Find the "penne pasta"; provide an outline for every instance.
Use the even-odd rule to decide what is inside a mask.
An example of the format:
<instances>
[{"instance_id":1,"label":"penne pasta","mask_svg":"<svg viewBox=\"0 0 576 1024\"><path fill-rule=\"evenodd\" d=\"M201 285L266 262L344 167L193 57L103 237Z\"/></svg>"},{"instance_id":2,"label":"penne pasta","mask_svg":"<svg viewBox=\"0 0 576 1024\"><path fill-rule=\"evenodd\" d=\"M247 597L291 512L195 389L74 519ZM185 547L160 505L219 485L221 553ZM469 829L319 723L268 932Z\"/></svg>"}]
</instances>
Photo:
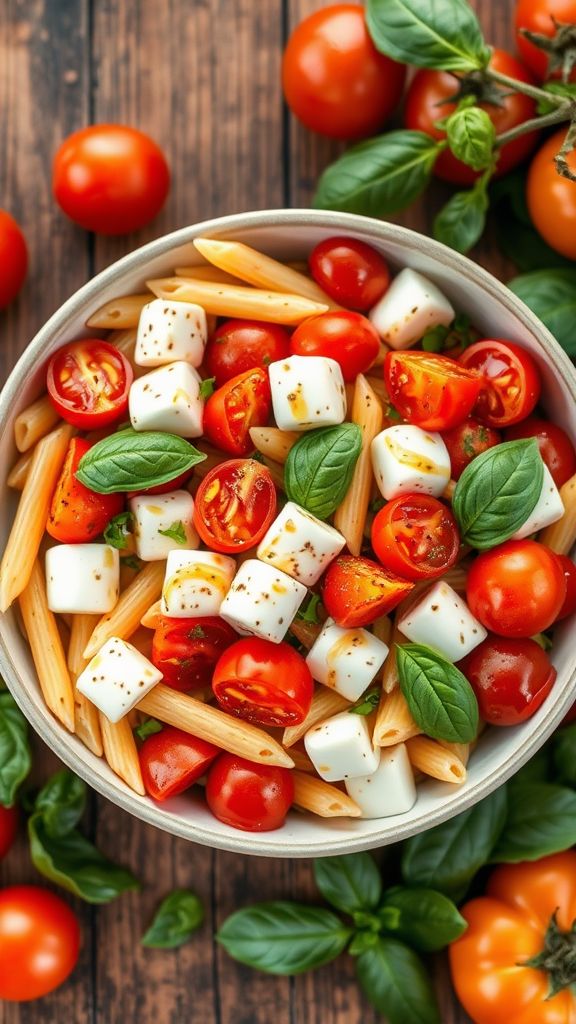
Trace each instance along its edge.
<instances>
[{"instance_id":1,"label":"penne pasta","mask_svg":"<svg viewBox=\"0 0 576 1024\"><path fill-rule=\"evenodd\" d=\"M441 496L446 500L451 502L456 488L456 480L451 479L446 486Z\"/></svg>"},{"instance_id":2,"label":"penne pasta","mask_svg":"<svg viewBox=\"0 0 576 1024\"><path fill-rule=\"evenodd\" d=\"M404 636L398 629L395 621L388 644L390 649L382 670L382 687L383 693L389 693L396 689L399 683L396 660L396 645L403 642L407 642Z\"/></svg>"},{"instance_id":3,"label":"penne pasta","mask_svg":"<svg viewBox=\"0 0 576 1024\"><path fill-rule=\"evenodd\" d=\"M362 449L355 467L351 483L344 499L334 515L334 526L344 535L350 554L359 555L362 546L364 526L368 509L373 478L370 450L371 441L382 429L383 418L382 409L372 389L363 375L356 377L350 418L362 429Z\"/></svg>"},{"instance_id":4,"label":"penne pasta","mask_svg":"<svg viewBox=\"0 0 576 1024\"><path fill-rule=\"evenodd\" d=\"M46 395L45 395L21 412L14 421L14 436L17 449L21 452L26 452L55 427L60 422L60 416Z\"/></svg>"},{"instance_id":5,"label":"penne pasta","mask_svg":"<svg viewBox=\"0 0 576 1024\"><path fill-rule=\"evenodd\" d=\"M300 771L295 770L293 774L294 786L294 803L302 809L326 818L342 816L351 817L361 817L361 809L348 795L337 787L313 775Z\"/></svg>"},{"instance_id":6,"label":"penne pasta","mask_svg":"<svg viewBox=\"0 0 576 1024\"><path fill-rule=\"evenodd\" d=\"M284 473L283 466L277 462L265 456L262 457L262 462L269 471L276 488L282 491L284 490Z\"/></svg>"},{"instance_id":7,"label":"penne pasta","mask_svg":"<svg viewBox=\"0 0 576 1024\"><path fill-rule=\"evenodd\" d=\"M33 456L33 450L29 450L19 458L12 468L7 478L7 482L8 486L15 490L22 491L28 475Z\"/></svg>"},{"instance_id":8,"label":"penne pasta","mask_svg":"<svg viewBox=\"0 0 576 1024\"><path fill-rule=\"evenodd\" d=\"M75 723L75 731L81 741L97 756L102 756L103 752L102 738L98 711L94 704L74 687ZM87 662L83 655L84 648L100 616L91 614L78 614L72 616L70 635L67 657L67 665L74 684L86 666Z\"/></svg>"},{"instance_id":9,"label":"penne pasta","mask_svg":"<svg viewBox=\"0 0 576 1024\"><path fill-rule=\"evenodd\" d=\"M119 350L128 360L132 368L135 377L138 378L149 372L150 367L139 366L134 359L137 334L137 327L112 331L106 340Z\"/></svg>"},{"instance_id":10,"label":"penne pasta","mask_svg":"<svg viewBox=\"0 0 576 1024\"><path fill-rule=\"evenodd\" d=\"M462 784L466 779L466 767L458 757L444 746L427 736L420 735L406 740L406 746L409 758L413 767L425 775L430 776L441 781L457 784Z\"/></svg>"},{"instance_id":11,"label":"penne pasta","mask_svg":"<svg viewBox=\"0 0 576 1024\"><path fill-rule=\"evenodd\" d=\"M563 517L559 520L542 530L538 537L539 541L558 554L568 554L576 540L576 473L560 487L559 491L565 510Z\"/></svg>"},{"instance_id":12,"label":"penne pasta","mask_svg":"<svg viewBox=\"0 0 576 1024\"><path fill-rule=\"evenodd\" d=\"M452 742L440 740L439 742L441 746L458 758L464 766L467 766L472 748L472 744L468 743L464 743Z\"/></svg>"},{"instance_id":13,"label":"penne pasta","mask_svg":"<svg viewBox=\"0 0 576 1024\"><path fill-rule=\"evenodd\" d=\"M393 625L390 619L387 615L381 615L372 625L372 632L377 638L390 647L393 629Z\"/></svg>"},{"instance_id":14,"label":"penne pasta","mask_svg":"<svg viewBox=\"0 0 576 1024\"><path fill-rule=\"evenodd\" d=\"M103 644L109 639L114 636L124 639L130 638L140 624L140 620L150 605L160 597L165 573L165 561L155 561L147 563L121 595L113 610L100 618L84 650L84 657L88 659L94 656Z\"/></svg>"},{"instance_id":15,"label":"penne pasta","mask_svg":"<svg viewBox=\"0 0 576 1024\"><path fill-rule=\"evenodd\" d=\"M197 280L229 285L238 285L243 286L245 283L242 279L218 268L216 265L210 263L179 267L175 268L175 276L191 280Z\"/></svg>"},{"instance_id":16,"label":"penne pasta","mask_svg":"<svg viewBox=\"0 0 576 1024\"><path fill-rule=\"evenodd\" d=\"M285 747L291 747L301 739L307 731L320 722L349 708L351 703L334 690L320 685L315 691L309 711L303 722L297 725L285 727L282 742Z\"/></svg>"},{"instance_id":17,"label":"penne pasta","mask_svg":"<svg viewBox=\"0 0 576 1024\"><path fill-rule=\"evenodd\" d=\"M106 329L118 329L137 328L140 314L144 306L152 300L152 296L147 293L123 296L110 300L94 312L86 321L86 325L91 328Z\"/></svg>"},{"instance_id":18,"label":"penne pasta","mask_svg":"<svg viewBox=\"0 0 576 1024\"><path fill-rule=\"evenodd\" d=\"M251 427L250 432L250 437L257 450L277 463L284 464L291 449L296 442L302 435L293 431L286 431L273 427Z\"/></svg>"},{"instance_id":19,"label":"penne pasta","mask_svg":"<svg viewBox=\"0 0 576 1024\"><path fill-rule=\"evenodd\" d=\"M329 306L292 294L253 289L248 287L220 285L208 282L187 280L175 277L148 281L147 285L156 297L185 301L199 304L209 313L219 316L263 320L267 322L295 325L312 316L325 312Z\"/></svg>"},{"instance_id":20,"label":"penne pasta","mask_svg":"<svg viewBox=\"0 0 576 1024\"><path fill-rule=\"evenodd\" d=\"M105 758L112 771L117 775L135 792L142 796L146 794L141 772L136 742L129 716L126 716L116 723L112 723L100 712L99 717Z\"/></svg>"},{"instance_id":21,"label":"penne pasta","mask_svg":"<svg viewBox=\"0 0 576 1024\"><path fill-rule=\"evenodd\" d=\"M292 758L296 769L300 771L310 773L310 772L314 773L315 769L313 764L304 751L294 748L290 750L290 755Z\"/></svg>"},{"instance_id":22,"label":"penne pasta","mask_svg":"<svg viewBox=\"0 0 576 1024\"><path fill-rule=\"evenodd\" d=\"M145 612L140 621L140 625L145 628L155 630L159 622L161 615L161 600L156 600Z\"/></svg>"},{"instance_id":23,"label":"penne pasta","mask_svg":"<svg viewBox=\"0 0 576 1024\"><path fill-rule=\"evenodd\" d=\"M415 722L400 688L397 687L389 693L383 692L380 703L376 713L376 718L373 735L374 746L391 746L405 741L419 734L421 730Z\"/></svg>"}]
</instances>

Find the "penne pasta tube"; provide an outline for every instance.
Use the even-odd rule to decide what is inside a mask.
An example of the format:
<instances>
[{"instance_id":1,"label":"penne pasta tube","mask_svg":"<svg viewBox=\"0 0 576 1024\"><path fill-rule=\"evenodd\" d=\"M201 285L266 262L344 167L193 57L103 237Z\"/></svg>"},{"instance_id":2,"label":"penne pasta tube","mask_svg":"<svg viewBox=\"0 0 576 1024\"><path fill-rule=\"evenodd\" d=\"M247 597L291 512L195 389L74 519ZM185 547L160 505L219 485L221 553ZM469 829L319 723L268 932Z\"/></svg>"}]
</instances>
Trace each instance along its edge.
<instances>
[{"instance_id":1,"label":"penne pasta tube","mask_svg":"<svg viewBox=\"0 0 576 1024\"><path fill-rule=\"evenodd\" d=\"M393 629L393 625L390 619L387 615L381 615L372 625L372 632L377 638L390 647Z\"/></svg>"},{"instance_id":2,"label":"penne pasta tube","mask_svg":"<svg viewBox=\"0 0 576 1024\"><path fill-rule=\"evenodd\" d=\"M137 328L141 312L144 306L152 300L152 296L147 293L143 294L121 296L109 301L95 311L86 322L87 327L103 329L118 329Z\"/></svg>"},{"instance_id":3,"label":"penne pasta tube","mask_svg":"<svg viewBox=\"0 0 576 1024\"><path fill-rule=\"evenodd\" d=\"M379 351L377 356L373 363L371 368L375 368L383 366L387 354L390 350L390 347L385 343L381 342Z\"/></svg>"},{"instance_id":4,"label":"penne pasta tube","mask_svg":"<svg viewBox=\"0 0 576 1024\"><path fill-rule=\"evenodd\" d=\"M542 530L538 537L539 541L558 554L568 554L576 540L576 473L560 487L559 491L565 510L563 517L559 520Z\"/></svg>"},{"instance_id":5,"label":"penne pasta tube","mask_svg":"<svg viewBox=\"0 0 576 1024\"><path fill-rule=\"evenodd\" d=\"M347 794L335 786L313 775L300 771L295 770L293 774L294 786L294 803L302 809L326 818L342 816L351 817L361 817L361 809Z\"/></svg>"},{"instance_id":6,"label":"penne pasta tube","mask_svg":"<svg viewBox=\"0 0 576 1024\"><path fill-rule=\"evenodd\" d=\"M135 361L135 350L137 334L137 327L112 331L106 340L119 350L128 360L132 368L135 377L138 378L149 372L150 368L138 365Z\"/></svg>"},{"instance_id":7,"label":"penne pasta tube","mask_svg":"<svg viewBox=\"0 0 576 1024\"><path fill-rule=\"evenodd\" d=\"M313 764L304 751L294 748L290 750L290 755L294 762L295 768L300 771L308 773L314 773L315 769Z\"/></svg>"},{"instance_id":8,"label":"penne pasta tube","mask_svg":"<svg viewBox=\"0 0 576 1024\"><path fill-rule=\"evenodd\" d=\"M329 306L292 294L253 289L249 287L220 285L209 282L187 280L175 277L148 281L147 285L156 297L185 301L199 304L209 313L219 316L262 320L268 322L284 324L297 324L310 317L327 311Z\"/></svg>"},{"instance_id":9,"label":"penne pasta tube","mask_svg":"<svg viewBox=\"0 0 576 1024\"><path fill-rule=\"evenodd\" d=\"M302 435L296 432L283 430L273 427L251 427L250 432L250 437L257 450L277 463L284 464L291 449L296 442Z\"/></svg>"},{"instance_id":10,"label":"penne pasta tube","mask_svg":"<svg viewBox=\"0 0 576 1024\"><path fill-rule=\"evenodd\" d=\"M156 600L145 612L140 621L140 625L145 628L155 630L159 622L161 615L161 600Z\"/></svg>"},{"instance_id":11,"label":"penne pasta tube","mask_svg":"<svg viewBox=\"0 0 576 1024\"><path fill-rule=\"evenodd\" d=\"M21 452L26 452L55 427L60 421L60 416L46 395L39 399L20 413L14 421L14 436L17 449Z\"/></svg>"},{"instance_id":12,"label":"penne pasta tube","mask_svg":"<svg viewBox=\"0 0 576 1024\"><path fill-rule=\"evenodd\" d=\"M81 741L97 756L102 756L103 752L102 738L98 711L94 704L74 687L75 723L75 731ZM86 666L87 662L83 655L84 648L100 616L91 614L77 614L72 616L70 635L67 657L68 668L74 684Z\"/></svg>"},{"instance_id":13,"label":"penne pasta tube","mask_svg":"<svg viewBox=\"0 0 576 1024\"><path fill-rule=\"evenodd\" d=\"M390 649L382 670L382 687L383 693L389 693L396 689L399 683L396 660L396 645L407 641L403 634L399 632L395 621L388 644Z\"/></svg>"},{"instance_id":14,"label":"penne pasta tube","mask_svg":"<svg viewBox=\"0 0 576 1024\"><path fill-rule=\"evenodd\" d=\"M368 509L373 478L370 450L371 441L381 431L383 420L382 408L365 377L360 374L356 379L351 410L351 418L362 430L362 449L356 464L350 485L344 499L334 515L334 526L345 537L350 554L359 555L362 546L364 526Z\"/></svg>"},{"instance_id":15,"label":"penne pasta tube","mask_svg":"<svg viewBox=\"0 0 576 1024\"><path fill-rule=\"evenodd\" d=\"M29 450L19 458L12 468L7 478L7 482L8 486L15 490L22 491L27 478L33 455L33 450Z\"/></svg>"},{"instance_id":16,"label":"penne pasta tube","mask_svg":"<svg viewBox=\"0 0 576 1024\"><path fill-rule=\"evenodd\" d=\"M443 498L451 502L456 488L456 480L451 479L446 486L442 494Z\"/></svg>"},{"instance_id":17,"label":"penne pasta tube","mask_svg":"<svg viewBox=\"0 0 576 1024\"><path fill-rule=\"evenodd\" d=\"M278 490L284 490L284 473L283 466L277 462L265 456L262 457L262 462L269 471L275 486Z\"/></svg>"},{"instance_id":18,"label":"penne pasta tube","mask_svg":"<svg viewBox=\"0 0 576 1024\"><path fill-rule=\"evenodd\" d=\"M116 723L110 722L103 713L99 713L99 717L105 756L109 766L133 791L143 796L146 792L142 778L137 747L129 716L126 716Z\"/></svg>"},{"instance_id":19,"label":"penne pasta tube","mask_svg":"<svg viewBox=\"0 0 576 1024\"><path fill-rule=\"evenodd\" d=\"M328 718L341 712L350 707L351 703L334 690L320 685L315 691L309 712L303 722L297 725L286 727L283 734L282 742L285 747L291 747L301 739L309 729Z\"/></svg>"},{"instance_id":20,"label":"penne pasta tube","mask_svg":"<svg viewBox=\"0 0 576 1024\"><path fill-rule=\"evenodd\" d=\"M206 452L206 457L203 461L196 464L193 468L193 475L192 480L196 480L196 482L205 478L212 469L223 461L222 454L224 453L215 451L213 452Z\"/></svg>"},{"instance_id":21,"label":"penne pasta tube","mask_svg":"<svg viewBox=\"0 0 576 1024\"><path fill-rule=\"evenodd\" d=\"M160 597L165 573L165 561L155 561L147 563L121 595L113 610L100 618L84 650L84 657L88 659L94 656L103 644L113 636L127 640L136 630L145 611Z\"/></svg>"},{"instance_id":22,"label":"penne pasta tube","mask_svg":"<svg viewBox=\"0 0 576 1024\"><path fill-rule=\"evenodd\" d=\"M210 263L191 266L176 267L175 272L176 276L191 280L195 280L208 281L214 283L232 285L239 285L243 286L245 283L242 279L218 268L216 265Z\"/></svg>"},{"instance_id":23,"label":"penne pasta tube","mask_svg":"<svg viewBox=\"0 0 576 1024\"><path fill-rule=\"evenodd\" d=\"M317 623L309 622L303 619L294 618L288 629L305 648L310 649L317 638L322 628L321 624Z\"/></svg>"},{"instance_id":24,"label":"penne pasta tube","mask_svg":"<svg viewBox=\"0 0 576 1024\"><path fill-rule=\"evenodd\" d=\"M406 740L406 747L410 761L413 767L425 775L430 776L436 779L454 784L461 784L465 781L467 773L465 766L457 756L438 742L426 736L420 735Z\"/></svg>"},{"instance_id":25,"label":"penne pasta tube","mask_svg":"<svg viewBox=\"0 0 576 1024\"><path fill-rule=\"evenodd\" d=\"M415 722L400 688L398 687L389 693L383 692L380 703L376 713L376 718L373 735L373 746L391 746L405 741L419 734L421 730Z\"/></svg>"},{"instance_id":26,"label":"penne pasta tube","mask_svg":"<svg viewBox=\"0 0 576 1024\"><path fill-rule=\"evenodd\" d=\"M471 751L472 751L472 744L468 743L464 743L452 742L439 740L440 745L460 760L463 765L467 766Z\"/></svg>"}]
</instances>

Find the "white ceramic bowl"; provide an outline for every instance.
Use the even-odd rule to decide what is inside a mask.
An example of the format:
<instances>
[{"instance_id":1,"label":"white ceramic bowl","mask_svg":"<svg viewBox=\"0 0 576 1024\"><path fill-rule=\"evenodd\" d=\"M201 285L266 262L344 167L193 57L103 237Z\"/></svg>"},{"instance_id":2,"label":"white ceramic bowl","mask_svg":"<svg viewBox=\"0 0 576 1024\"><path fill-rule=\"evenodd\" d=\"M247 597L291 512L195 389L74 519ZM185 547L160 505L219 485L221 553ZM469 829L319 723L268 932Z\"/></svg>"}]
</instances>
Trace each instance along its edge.
<instances>
[{"instance_id":1,"label":"white ceramic bowl","mask_svg":"<svg viewBox=\"0 0 576 1024\"><path fill-rule=\"evenodd\" d=\"M74 294L45 325L24 352L0 396L0 470L3 514L0 539L4 546L15 504L14 494L6 487L6 475L15 458L13 424L15 416L44 389L44 361L63 343L88 333L83 324L94 309L116 296L141 291L144 280L169 275L173 267L199 261L191 240L203 235L241 240L282 259L304 258L316 243L335 234L348 234L374 245L394 267L410 266L432 277L458 310L468 313L483 335L517 340L535 355L544 381L543 402L552 417L576 438L576 371L565 354L533 314L503 285L477 265L440 244L401 227L357 216L302 210L240 214L205 222L160 238L118 261ZM29 651L17 627L12 611L0 618L0 668L18 704L39 735L67 765L103 795L141 819L174 834L205 845L247 854L298 857L345 853L385 845L418 833L468 808L510 777L541 745L558 724L576 696L576 646L571 642L573 625L569 620L558 630L552 657L559 674L553 690L541 709L523 726L486 731L472 757L466 783L460 787L429 781L419 786L419 798L409 814L375 820L324 819L293 813L280 831L252 834L235 830L214 819L199 796L188 793L162 806L135 794L111 772L104 760L94 756L53 718L43 703Z\"/></svg>"}]
</instances>

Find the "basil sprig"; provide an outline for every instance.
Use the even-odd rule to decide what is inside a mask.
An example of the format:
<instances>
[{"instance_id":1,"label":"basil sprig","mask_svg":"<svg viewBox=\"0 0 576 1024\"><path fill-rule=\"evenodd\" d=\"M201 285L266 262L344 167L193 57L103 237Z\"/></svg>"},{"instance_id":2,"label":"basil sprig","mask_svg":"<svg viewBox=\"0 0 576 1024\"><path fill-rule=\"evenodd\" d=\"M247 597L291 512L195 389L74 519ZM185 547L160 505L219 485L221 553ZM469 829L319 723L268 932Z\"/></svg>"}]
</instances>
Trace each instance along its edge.
<instances>
[{"instance_id":1,"label":"basil sprig","mask_svg":"<svg viewBox=\"0 0 576 1024\"><path fill-rule=\"evenodd\" d=\"M454 742L469 742L476 738L479 720L477 700L470 684L461 671L431 647L419 644L397 645L397 664L400 686L414 719L423 732L436 739Z\"/></svg>"},{"instance_id":2,"label":"basil sprig","mask_svg":"<svg viewBox=\"0 0 576 1024\"><path fill-rule=\"evenodd\" d=\"M441 1018L429 975L417 954L404 944L391 938L380 937L372 946L361 953L356 963L357 976L361 987L373 1006L393 1024L441 1024Z\"/></svg>"},{"instance_id":3,"label":"basil sprig","mask_svg":"<svg viewBox=\"0 0 576 1024\"><path fill-rule=\"evenodd\" d=\"M419 67L437 68L449 71L467 72L483 68L488 64L491 53L484 42L478 20L466 0L367 0L367 21L369 30L377 49L396 60Z\"/></svg>"},{"instance_id":4,"label":"basil sprig","mask_svg":"<svg viewBox=\"0 0 576 1024\"><path fill-rule=\"evenodd\" d=\"M81 458L76 474L79 481L92 490L103 494L143 489L171 481L207 457L181 437L164 432L146 431L139 432L129 429L108 436L93 446Z\"/></svg>"},{"instance_id":5,"label":"basil sprig","mask_svg":"<svg viewBox=\"0 0 576 1024\"><path fill-rule=\"evenodd\" d=\"M6 690L0 690L0 805L9 807L14 804L18 788L28 775L31 767L31 752L28 737L28 726L26 720L16 704L11 694Z\"/></svg>"},{"instance_id":6,"label":"basil sprig","mask_svg":"<svg viewBox=\"0 0 576 1024\"><path fill-rule=\"evenodd\" d=\"M346 423L310 431L297 441L290 451L285 466L284 484L288 497L320 519L327 519L343 501L349 487L356 462L360 454L362 445L362 433L357 424Z\"/></svg>"},{"instance_id":7,"label":"basil sprig","mask_svg":"<svg viewBox=\"0 0 576 1024\"><path fill-rule=\"evenodd\" d=\"M265 972L283 975L293 975L318 967L336 958L345 949L354 931L345 925L337 916L327 909L282 901L257 904L233 914L224 922L217 935L217 940L234 959Z\"/></svg>"},{"instance_id":8,"label":"basil sprig","mask_svg":"<svg viewBox=\"0 0 576 1024\"><path fill-rule=\"evenodd\" d=\"M149 927L146 931L141 940L142 945L149 948L177 948L189 940L193 934L202 924L204 917L204 909L198 896L190 890L174 890L160 904Z\"/></svg>"},{"instance_id":9,"label":"basil sprig","mask_svg":"<svg viewBox=\"0 0 576 1024\"><path fill-rule=\"evenodd\" d=\"M453 154L460 160L477 171L484 170L491 162L493 158L493 149L496 137L495 126L486 111L476 106L468 106L457 110L446 120L446 133L449 146Z\"/></svg>"}]
</instances>

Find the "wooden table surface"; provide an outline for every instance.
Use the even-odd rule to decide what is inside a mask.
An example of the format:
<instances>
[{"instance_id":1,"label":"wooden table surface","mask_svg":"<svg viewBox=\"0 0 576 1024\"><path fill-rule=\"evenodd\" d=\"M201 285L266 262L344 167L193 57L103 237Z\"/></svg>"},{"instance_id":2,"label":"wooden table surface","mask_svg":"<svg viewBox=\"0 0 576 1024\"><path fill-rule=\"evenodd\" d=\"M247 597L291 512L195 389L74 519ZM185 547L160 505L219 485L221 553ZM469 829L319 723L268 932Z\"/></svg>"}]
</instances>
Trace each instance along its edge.
<instances>
[{"instance_id":1,"label":"wooden table surface","mask_svg":"<svg viewBox=\"0 0 576 1024\"><path fill-rule=\"evenodd\" d=\"M306 132L283 109L280 85L280 57L289 30L305 15L323 5L321 0L5 0L0 0L0 206L12 211L24 228L31 253L30 277L18 302L0 317L0 371L4 376L45 319L90 276L133 248L158 235L206 217L247 210L308 205L319 172L338 147ZM212 851L174 838L141 823L103 799L91 798L88 833L111 858L129 864L143 882L143 893L127 895L105 909L77 905L84 939L80 962L70 981L53 995L32 1004L0 1004L0 1024L252 1024L373 1024L380 1019L359 994L349 956L303 978L276 979L244 969L229 959L212 941L213 932L233 909L264 898L315 898L310 862L259 859ZM149 132L162 146L172 167L173 182L169 200L159 217L141 233L118 239L94 238L73 226L57 209L50 195L50 169L53 152L65 136L90 122L124 122ZM206 907L206 924L192 942L174 953L141 949L138 940L158 900L175 886L196 888ZM476 0L487 39L499 45L510 45L513 0ZM465 1024L466 1018L451 993L444 962L440 957L434 967L444 1024ZM427 233L435 210L448 193L440 186L397 220ZM1 866L1 883L39 881L22 846ZM505 280L510 270L488 237L473 256ZM37 742L36 773L42 778L55 767L55 758Z\"/></svg>"}]
</instances>

